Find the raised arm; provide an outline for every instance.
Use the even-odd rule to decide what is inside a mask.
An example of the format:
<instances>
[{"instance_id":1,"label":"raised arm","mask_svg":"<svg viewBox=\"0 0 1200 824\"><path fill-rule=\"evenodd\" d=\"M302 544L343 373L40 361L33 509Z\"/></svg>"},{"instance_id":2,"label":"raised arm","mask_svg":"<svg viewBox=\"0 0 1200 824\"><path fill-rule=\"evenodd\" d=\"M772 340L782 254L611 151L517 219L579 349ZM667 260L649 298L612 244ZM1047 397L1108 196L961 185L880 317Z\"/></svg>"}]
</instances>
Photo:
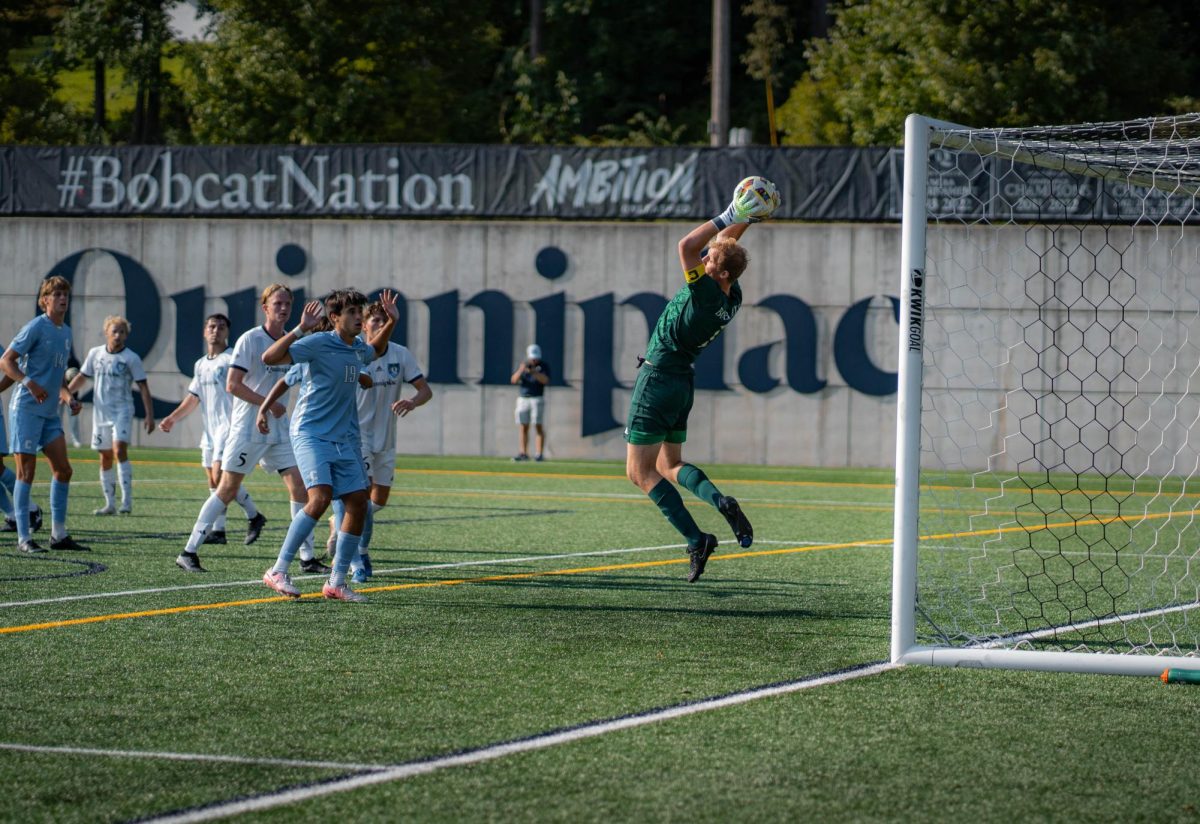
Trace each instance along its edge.
<instances>
[{"instance_id":1,"label":"raised arm","mask_svg":"<svg viewBox=\"0 0 1200 824\"><path fill-rule=\"evenodd\" d=\"M702 265L702 251L717 234L739 240L751 223L759 222L770 216L774 208L773 204L765 204L752 189L744 189L739 186L731 202L722 214L699 225L686 235L678 244L678 251L681 264L685 273L691 272Z\"/></svg>"},{"instance_id":2,"label":"raised arm","mask_svg":"<svg viewBox=\"0 0 1200 824\"><path fill-rule=\"evenodd\" d=\"M380 302L389 319L367 342L375 351L376 357L381 357L387 350L389 341L399 316L397 305L397 295L393 290L385 289L380 295Z\"/></svg>"},{"instance_id":3,"label":"raised arm","mask_svg":"<svg viewBox=\"0 0 1200 824\"><path fill-rule=\"evenodd\" d=\"M292 343L316 327L323 314L323 308L320 301L314 300L307 303L304 307L299 325L295 328L287 332L264 351L261 357L263 363L267 365L274 365L292 362L288 351Z\"/></svg>"}]
</instances>

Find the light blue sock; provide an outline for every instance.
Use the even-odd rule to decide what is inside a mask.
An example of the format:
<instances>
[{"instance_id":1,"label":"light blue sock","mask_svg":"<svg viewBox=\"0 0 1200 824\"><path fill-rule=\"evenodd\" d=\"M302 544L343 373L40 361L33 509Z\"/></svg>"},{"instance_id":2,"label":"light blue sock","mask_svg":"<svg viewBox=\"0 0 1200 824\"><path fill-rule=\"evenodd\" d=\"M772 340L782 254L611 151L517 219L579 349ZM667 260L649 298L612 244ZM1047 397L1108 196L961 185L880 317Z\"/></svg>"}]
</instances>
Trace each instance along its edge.
<instances>
[{"instance_id":1,"label":"light blue sock","mask_svg":"<svg viewBox=\"0 0 1200 824\"><path fill-rule=\"evenodd\" d=\"M0 483L0 509L8 519L13 519L12 501L10 497L10 490L2 483Z\"/></svg>"},{"instance_id":2,"label":"light blue sock","mask_svg":"<svg viewBox=\"0 0 1200 824\"><path fill-rule=\"evenodd\" d=\"M311 536L317 521L301 509L293 518L273 569L278 572L286 572L297 552L306 539Z\"/></svg>"},{"instance_id":3,"label":"light blue sock","mask_svg":"<svg viewBox=\"0 0 1200 824\"><path fill-rule=\"evenodd\" d=\"M351 560L357 556L361 536L348 533L344 531L339 531L338 536L336 554L330 579L330 584L335 587L344 585Z\"/></svg>"},{"instance_id":4,"label":"light blue sock","mask_svg":"<svg viewBox=\"0 0 1200 824\"><path fill-rule=\"evenodd\" d=\"M331 509L332 507L333 524L335 531L340 531L345 513L345 505L342 499L336 498L332 502Z\"/></svg>"},{"instance_id":5,"label":"light blue sock","mask_svg":"<svg viewBox=\"0 0 1200 824\"><path fill-rule=\"evenodd\" d=\"M66 535L66 519L68 504L69 484L52 478L50 498L52 527L52 537L60 538Z\"/></svg>"},{"instance_id":6,"label":"light blue sock","mask_svg":"<svg viewBox=\"0 0 1200 824\"><path fill-rule=\"evenodd\" d=\"M16 480L15 472L9 467L5 466L0 474L0 486L3 486L10 495L13 491Z\"/></svg>"},{"instance_id":7,"label":"light blue sock","mask_svg":"<svg viewBox=\"0 0 1200 824\"><path fill-rule=\"evenodd\" d=\"M373 501L369 501L360 544L360 551L364 552L368 551L373 531L375 512L384 508Z\"/></svg>"},{"instance_id":8,"label":"light blue sock","mask_svg":"<svg viewBox=\"0 0 1200 824\"><path fill-rule=\"evenodd\" d=\"M29 517L28 519L31 485L17 479L14 486L13 498L14 502L14 516L16 522L19 542L30 540Z\"/></svg>"}]
</instances>

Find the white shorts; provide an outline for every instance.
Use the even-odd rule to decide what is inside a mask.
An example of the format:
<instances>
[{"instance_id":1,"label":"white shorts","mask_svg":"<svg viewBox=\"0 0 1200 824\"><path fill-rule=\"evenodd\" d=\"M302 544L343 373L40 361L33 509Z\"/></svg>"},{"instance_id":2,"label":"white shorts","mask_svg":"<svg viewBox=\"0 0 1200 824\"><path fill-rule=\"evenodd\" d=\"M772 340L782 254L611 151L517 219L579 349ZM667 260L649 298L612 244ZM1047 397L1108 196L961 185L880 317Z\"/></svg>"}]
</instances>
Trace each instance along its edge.
<instances>
[{"instance_id":1,"label":"white shorts","mask_svg":"<svg viewBox=\"0 0 1200 824\"><path fill-rule=\"evenodd\" d=\"M231 434L227 437L221 457L222 470L249 476L256 465L261 465L265 471L281 472L297 465L290 442L274 443L256 443Z\"/></svg>"},{"instance_id":2,"label":"white shorts","mask_svg":"<svg viewBox=\"0 0 1200 824\"><path fill-rule=\"evenodd\" d=\"M228 426L218 432L214 438L207 431L203 433L200 447L202 455L202 466L209 470L215 461L221 462L228 433Z\"/></svg>"},{"instance_id":3,"label":"white shorts","mask_svg":"<svg viewBox=\"0 0 1200 824\"><path fill-rule=\"evenodd\" d=\"M133 414L131 410L111 416L102 415L94 410L93 419L92 447L99 451L107 451L113 448L115 442L131 443Z\"/></svg>"},{"instance_id":4,"label":"white shorts","mask_svg":"<svg viewBox=\"0 0 1200 824\"><path fill-rule=\"evenodd\" d=\"M372 484L390 488L393 484L395 473L396 453L395 449L372 453L364 449L362 453L365 471Z\"/></svg>"},{"instance_id":5,"label":"white shorts","mask_svg":"<svg viewBox=\"0 0 1200 824\"><path fill-rule=\"evenodd\" d=\"M544 421L545 397L518 397L515 413L515 421L519 424L526 425L531 423L541 425Z\"/></svg>"}]
</instances>

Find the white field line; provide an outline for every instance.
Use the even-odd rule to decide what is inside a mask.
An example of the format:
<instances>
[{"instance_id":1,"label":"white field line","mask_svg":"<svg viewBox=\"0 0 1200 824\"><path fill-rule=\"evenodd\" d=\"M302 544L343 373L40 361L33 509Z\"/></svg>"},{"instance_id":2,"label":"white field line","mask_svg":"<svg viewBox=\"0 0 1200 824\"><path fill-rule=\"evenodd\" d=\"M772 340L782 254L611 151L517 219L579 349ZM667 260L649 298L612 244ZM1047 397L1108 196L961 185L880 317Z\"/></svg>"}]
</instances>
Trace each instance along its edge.
<instances>
[{"instance_id":1,"label":"white field line","mask_svg":"<svg viewBox=\"0 0 1200 824\"><path fill-rule=\"evenodd\" d=\"M396 765L380 771L350 776L304 787L297 787L191 810L185 810L142 821L158 824L179 824L208 821L292 804L315 798L410 778L449 768L476 764L516 754L544 749L677 718L738 705L752 701L879 674L896 667L890 663L884 662L852 669L749 690L734 694L541 734L514 741L495 744L464 752Z\"/></svg>"},{"instance_id":2,"label":"white field line","mask_svg":"<svg viewBox=\"0 0 1200 824\"><path fill-rule=\"evenodd\" d=\"M475 560L390 568L377 570L377 574L388 574L443 569L466 568L480 566L494 566L542 561L638 553L685 548L685 544L671 544L666 545L586 551L582 552ZM0 608L23 607L88 600L137 596L153 594L257 585L261 585L261 579L257 579L162 587L146 588L18 601L0 602ZM756 540L755 544L806 545L818 545L823 542L802 541ZM293 580L317 579L327 577L322 574L294 576Z\"/></svg>"},{"instance_id":3,"label":"white field line","mask_svg":"<svg viewBox=\"0 0 1200 824\"><path fill-rule=\"evenodd\" d=\"M155 751L123 750L71 747L41 746L0 742L0 750L47 754L75 755L179 761L223 763L317 769L350 770L362 772L388 769L389 765L269 758Z\"/></svg>"}]
</instances>

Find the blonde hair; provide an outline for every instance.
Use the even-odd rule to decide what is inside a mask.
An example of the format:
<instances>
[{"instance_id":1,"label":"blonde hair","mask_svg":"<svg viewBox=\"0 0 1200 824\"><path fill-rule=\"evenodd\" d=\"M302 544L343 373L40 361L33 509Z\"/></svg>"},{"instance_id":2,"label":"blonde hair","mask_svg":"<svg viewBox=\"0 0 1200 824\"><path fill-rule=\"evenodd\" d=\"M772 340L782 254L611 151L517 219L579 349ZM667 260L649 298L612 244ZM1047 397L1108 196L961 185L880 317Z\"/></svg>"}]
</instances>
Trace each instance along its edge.
<instances>
[{"instance_id":1,"label":"blonde hair","mask_svg":"<svg viewBox=\"0 0 1200 824\"><path fill-rule=\"evenodd\" d=\"M745 248L732 238L722 237L714 240L709 244L708 255L713 261L718 271L727 271L732 280L737 280L744 272L749 262L749 258Z\"/></svg>"},{"instance_id":2,"label":"blonde hair","mask_svg":"<svg viewBox=\"0 0 1200 824\"><path fill-rule=\"evenodd\" d=\"M274 293L281 290L286 291L290 298L293 295L292 290L284 284L276 282L268 285L263 291L261 297L261 304L265 305Z\"/></svg>"},{"instance_id":3,"label":"blonde hair","mask_svg":"<svg viewBox=\"0 0 1200 824\"><path fill-rule=\"evenodd\" d=\"M131 330L131 324L124 316L112 315L105 318L103 324L103 330L106 334L111 326L123 326L128 334Z\"/></svg>"}]
</instances>

